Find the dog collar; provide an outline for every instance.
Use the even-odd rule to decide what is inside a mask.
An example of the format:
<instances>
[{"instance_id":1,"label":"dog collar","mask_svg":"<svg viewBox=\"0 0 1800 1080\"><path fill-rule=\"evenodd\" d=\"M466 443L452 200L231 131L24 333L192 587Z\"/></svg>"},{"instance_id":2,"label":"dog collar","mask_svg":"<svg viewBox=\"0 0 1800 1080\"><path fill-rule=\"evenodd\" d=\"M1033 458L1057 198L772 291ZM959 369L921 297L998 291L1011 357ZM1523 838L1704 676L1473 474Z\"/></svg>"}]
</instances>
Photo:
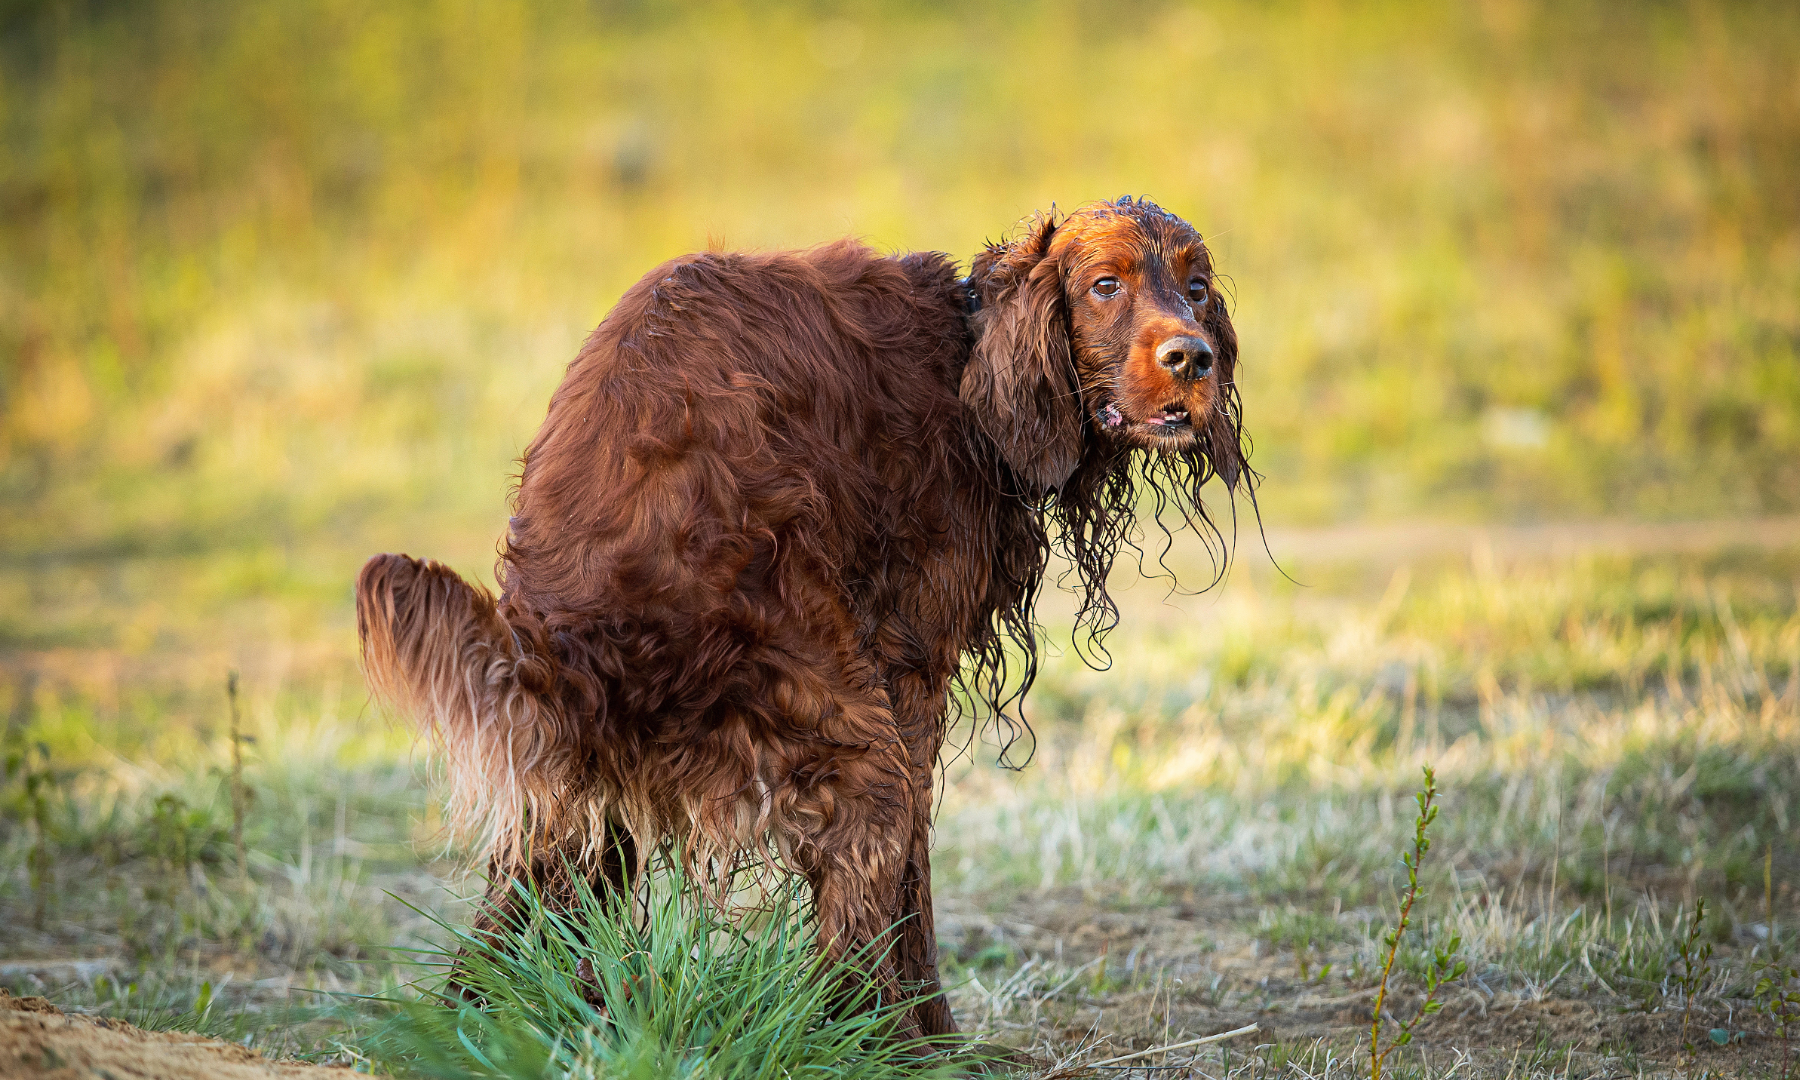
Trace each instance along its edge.
<instances>
[{"instance_id":1,"label":"dog collar","mask_svg":"<svg viewBox=\"0 0 1800 1080\"><path fill-rule=\"evenodd\" d=\"M958 278L957 283L963 294L964 315L973 316L981 310L982 304L979 292L969 277Z\"/></svg>"}]
</instances>

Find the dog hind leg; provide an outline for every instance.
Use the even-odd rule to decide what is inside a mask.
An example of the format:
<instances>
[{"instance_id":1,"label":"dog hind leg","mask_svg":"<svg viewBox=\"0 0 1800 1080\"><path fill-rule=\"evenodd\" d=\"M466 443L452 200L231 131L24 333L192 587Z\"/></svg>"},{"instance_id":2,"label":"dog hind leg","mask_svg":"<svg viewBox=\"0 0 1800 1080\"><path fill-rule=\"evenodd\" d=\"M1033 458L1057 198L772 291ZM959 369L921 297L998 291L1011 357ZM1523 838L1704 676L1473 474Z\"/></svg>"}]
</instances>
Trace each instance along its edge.
<instances>
[{"instance_id":1,"label":"dog hind leg","mask_svg":"<svg viewBox=\"0 0 1800 1080\"><path fill-rule=\"evenodd\" d=\"M814 763L808 772L824 778L792 794L785 847L813 890L817 939L831 960L847 960L863 972L863 988L846 988L845 1004L862 1008L890 1005L915 991L902 982L896 954L901 943L892 930L901 917L902 876L905 871L912 814L901 749L897 744L861 752L841 751ZM903 1041L924 1036L915 1010L899 1018L894 1034Z\"/></svg>"},{"instance_id":2,"label":"dog hind leg","mask_svg":"<svg viewBox=\"0 0 1800 1080\"><path fill-rule=\"evenodd\" d=\"M469 933L484 943L531 931L529 909L521 890L534 893L544 910L565 916L578 916L572 921L579 931L585 891L605 905L613 898L628 897L637 865L636 845L629 831L609 820L599 844L590 850L578 833L533 854L528 867L522 869L497 857L489 862L487 891L475 908ZM479 994L467 988L470 946L458 950L445 993L465 1001L479 1001Z\"/></svg>"},{"instance_id":3,"label":"dog hind leg","mask_svg":"<svg viewBox=\"0 0 1800 1080\"><path fill-rule=\"evenodd\" d=\"M921 812L916 812L899 893L899 925L894 953L897 972L906 991L922 996L913 1011L915 1021L922 1034L929 1037L955 1035L958 1029L940 983L931 889L929 851L930 840L929 803L928 798Z\"/></svg>"}]
</instances>

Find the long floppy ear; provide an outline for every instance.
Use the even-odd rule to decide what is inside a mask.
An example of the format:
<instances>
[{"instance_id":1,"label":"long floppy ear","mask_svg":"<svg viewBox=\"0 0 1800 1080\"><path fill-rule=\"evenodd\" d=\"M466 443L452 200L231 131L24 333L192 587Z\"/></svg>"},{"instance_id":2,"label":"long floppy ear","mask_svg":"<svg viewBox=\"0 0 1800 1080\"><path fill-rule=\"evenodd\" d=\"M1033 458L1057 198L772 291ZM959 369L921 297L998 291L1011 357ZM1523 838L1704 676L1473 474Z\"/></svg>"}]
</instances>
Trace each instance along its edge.
<instances>
[{"instance_id":1,"label":"long floppy ear","mask_svg":"<svg viewBox=\"0 0 1800 1080\"><path fill-rule=\"evenodd\" d=\"M973 411L981 430L993 441L1016 476L1032 489L1056 489L1076 470L1082 446L1079 396L1071 352L1069 319L1057 260L1048 256L1056 224L1052 215L1039 215L1024 236L1004 246L991 246L975 259L970 281L983 305L975 317L977 340L960 382L959 396Z\"/></svg>"},{"instance_id":2,"label":"long floppy ear","mask_svg":"<svg viewBox=\"0 0 1800 1080\"><path fill-rule=\"evenodd\" d=\"M1212 413L1201 433L1202 445L1213 470L1225 483L1228 490L1234 492L1240 476L1248 474L1253 484L1256 475L1249 468L1244 443L1241 402L1235 379L1235 368L1238 356L1237 336L1221 297L1208 304L1204 325L1215 346L1217 383L1220 388Z\"/></svg>"}]
</instances>

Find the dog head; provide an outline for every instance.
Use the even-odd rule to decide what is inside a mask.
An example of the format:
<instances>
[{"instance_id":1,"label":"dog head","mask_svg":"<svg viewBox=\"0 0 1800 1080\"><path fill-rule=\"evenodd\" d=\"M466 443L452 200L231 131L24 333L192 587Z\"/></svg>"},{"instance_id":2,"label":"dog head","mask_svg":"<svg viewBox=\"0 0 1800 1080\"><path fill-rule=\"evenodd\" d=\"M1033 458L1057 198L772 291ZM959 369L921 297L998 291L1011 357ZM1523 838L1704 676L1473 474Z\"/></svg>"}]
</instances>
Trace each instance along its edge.
<instances>
[{"instance_id":1,"label":"dog head","mask_svg":"<svg viewBox=\"0 0 1800 1080\"><path fill-rule=\"evenodd\" d=\"M1056 490L1070 477L1087 453L1108 454L1126 447L1177 455L1203 454L1214 471L1233 484L1244 464L1238 428L1234 379L1237 343L1206 246L1195 228L1147 200L1124 199L1084 206L1064 218L1040 214L1010 243L989 246L974 262L970 282L982 304L975 317L978 338L959 390L1014 471L1030 487Z\"/></svg>"}]
</instances>

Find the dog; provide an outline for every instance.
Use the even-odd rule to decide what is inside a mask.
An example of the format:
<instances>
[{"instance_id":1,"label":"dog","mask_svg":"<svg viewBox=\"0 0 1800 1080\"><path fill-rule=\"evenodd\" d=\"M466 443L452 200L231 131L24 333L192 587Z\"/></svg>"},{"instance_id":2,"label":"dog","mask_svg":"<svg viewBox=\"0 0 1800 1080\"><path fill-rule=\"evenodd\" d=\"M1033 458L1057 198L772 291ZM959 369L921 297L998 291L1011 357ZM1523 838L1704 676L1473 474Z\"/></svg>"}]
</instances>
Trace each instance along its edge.
<instances>
[{"instance_id":1,"label":"dog","mask_svg":"<svg viewBox=\"0 0 1800 1080\"><path fill-rule=\"evenodd\" d=\"M865 956L878 993L919 995L897 1034L925 1038L957 1031L939 985L930 874L934 770L954 719L967 710L1008 722L1038 669L1033 608L1053 549L1074 567L1079 630L1095 639L1118 621L1105 578L1121 547L1131 544L1143 495L1223 541L1200 497L1210 479L1254 495L1235 377L1237 339L1202 235L1147 199L1125 198L1034 216L976 257L966 278L944 254L882 255L849 240L798 252L693 254L669 261L635 284L580 348L524 456L494 597L438 563L389 554L370 559L356 582L358 625L367 677L375 694L417 721L447 757L452 821L475 832L491 861L491 891L479 919L498 925L520 879L566 902L578 877L620 889L653 849L667 845L708 881L754 849L804 875L812 890L818 942L831 956Z\"/></svg>"}]
</instances>

